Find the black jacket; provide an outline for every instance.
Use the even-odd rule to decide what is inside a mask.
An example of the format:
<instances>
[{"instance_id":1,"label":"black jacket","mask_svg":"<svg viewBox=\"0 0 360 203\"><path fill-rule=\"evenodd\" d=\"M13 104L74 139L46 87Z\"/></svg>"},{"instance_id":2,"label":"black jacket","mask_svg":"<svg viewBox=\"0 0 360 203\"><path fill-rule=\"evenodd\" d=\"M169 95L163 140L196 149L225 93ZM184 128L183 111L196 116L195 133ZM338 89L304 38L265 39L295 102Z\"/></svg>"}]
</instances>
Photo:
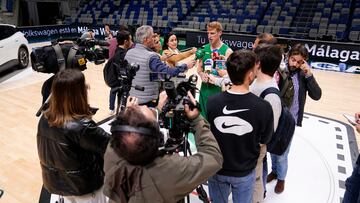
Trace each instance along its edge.
<instances>
[{"instance_id":1,"label":"black jacket","mask_svg":"<svg viewBox=\"0 0 360 203\"><path fill-rule=\"evenodd\" d=\"M114 61L119 64L124 60L127 50L128 49L124 49L121 47L117 47L115 53L114 57Z\"/></svg>"},{"instance_id":2,"label":"black jacket","mask_svg":"<svg viewBox=\"0 0 360 203\"><path fill-rule=\"evenodd\" d=\"M38 151L41 167L44 187L51 193L67 196L73 195L78 196L92 192L100 188L103 184L104 175L103 168L103 157L110 135L95 124L93 120L84 119L67 123L64 128L50 127L46 118L42 116L38 124L37 143Z\"/></svg>"},{"instance_id":3,"label":"black jacket","mask_svg":"<svg viewBox=\"0 0 360 203\"><path fill-rule=\"evenodd\" d=\"M306 98L307 93L313 100L317 100L321 99L322 91L320 87L316 81L313 74L310 77L306 78L304 71L300 71L298 75L299 87L298 99L299 103L299 109L297 123L298 126L302 126L302 123Z\"/></svg>"}]
</instances>

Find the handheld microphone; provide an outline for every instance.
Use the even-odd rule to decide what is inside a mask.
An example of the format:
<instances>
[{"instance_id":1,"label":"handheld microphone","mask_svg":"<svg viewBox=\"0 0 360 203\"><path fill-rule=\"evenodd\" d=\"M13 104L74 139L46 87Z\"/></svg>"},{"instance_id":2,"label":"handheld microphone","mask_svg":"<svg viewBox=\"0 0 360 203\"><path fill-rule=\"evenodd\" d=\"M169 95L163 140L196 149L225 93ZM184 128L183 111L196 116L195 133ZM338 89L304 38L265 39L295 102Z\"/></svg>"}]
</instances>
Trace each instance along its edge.
<instances>
[{"instance_id":1,"label":"handheld microphone","mask_svg":"<svg viewBox=\"0 0 360 203\"><path fill-rule=\"evenodd\" d=\"M212 70L214 63L214 62L211 58L204 61L204 72L210 74Z\"/></svg>"}]
</instances>

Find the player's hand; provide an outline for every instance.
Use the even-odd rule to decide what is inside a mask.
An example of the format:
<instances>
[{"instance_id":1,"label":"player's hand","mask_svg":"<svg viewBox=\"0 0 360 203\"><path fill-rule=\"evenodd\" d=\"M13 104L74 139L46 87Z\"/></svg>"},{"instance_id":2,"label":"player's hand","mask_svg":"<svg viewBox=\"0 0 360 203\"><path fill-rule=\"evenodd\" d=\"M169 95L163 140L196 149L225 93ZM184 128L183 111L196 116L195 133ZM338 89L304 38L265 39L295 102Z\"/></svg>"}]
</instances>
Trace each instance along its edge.
<instances>
[{"instance_id":1,"label":"player's hand","mask_svg":"<svg viewBox=\"0 0 360 203\"><path fill-rule=\"evenodd\" d=\"M222 69L216 68L217 71L220 77L222 77L228 74L227 71L228 70L224 70Z\"/></svg>"},{"instance_id":2,"label":"player's hand","mask_svg":"<svg viewBox=\"0 0 360 203\"><path fill-rule=\"evenodd\" d=\"M208 74L207 77L208 75L208 82L212 84L215 84L217 79L219 78L217 77L212 74Z\"/></svg>"},{"instance_id":3,"label":"player's hand","mask_svg":"<svg viewBox=\"0 0 360 203\"><path fill-rule=\"evenodd\" d=\"M209 75L203 72L200 72L198 73L203 83L208 83L209 81Z\"/></svg>"}]
</instances>

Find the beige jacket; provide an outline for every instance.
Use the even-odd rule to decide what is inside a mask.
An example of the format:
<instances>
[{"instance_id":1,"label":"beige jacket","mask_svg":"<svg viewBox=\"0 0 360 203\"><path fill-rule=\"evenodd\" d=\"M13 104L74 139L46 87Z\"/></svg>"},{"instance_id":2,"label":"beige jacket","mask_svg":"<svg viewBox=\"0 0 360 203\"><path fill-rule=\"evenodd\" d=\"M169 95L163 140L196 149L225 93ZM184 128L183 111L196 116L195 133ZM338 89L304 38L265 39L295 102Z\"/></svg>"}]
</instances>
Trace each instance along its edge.
<instances>
[{"instance_id":1,"label":"beige jacket","mask_svg":"<svg viewBox=\"0 0 360 203\"><path fill-rule=\"evenodd\" d=\"M191 156L185 157L175 154L167 154L157 158L150 164L143 167L130 165L127 161L116 155L112 148L108 146L105 156L105 160L104 169L105 173L104 194L110 198L112 202L126 202L127 198L129 203L174 203L182 199L199 185L205 182L208 178L216 173L221 167L223 162L223 158L218 144L210 130L209 124L200 116L192 122L192 126L195 131L195 140L197 149L197 153Z\"/></svg>"},{"instance_id":2,"label":"beige jacket","mask_svg":"<svg viewBox=\"0 0 360 203\"><path fill-rule=\"evenodd\" d=\"M173 55L170 57L166 59L166 63L171 67L175 67L177 62L178 62L184 59L189 57L193 54L192 50L190 50L183 52L178 53L180 54L175 54L171 51L171 50L167 49L163 51L163 55L169 55L173 54L175 55Z\"/></svg>"}]
</instances>

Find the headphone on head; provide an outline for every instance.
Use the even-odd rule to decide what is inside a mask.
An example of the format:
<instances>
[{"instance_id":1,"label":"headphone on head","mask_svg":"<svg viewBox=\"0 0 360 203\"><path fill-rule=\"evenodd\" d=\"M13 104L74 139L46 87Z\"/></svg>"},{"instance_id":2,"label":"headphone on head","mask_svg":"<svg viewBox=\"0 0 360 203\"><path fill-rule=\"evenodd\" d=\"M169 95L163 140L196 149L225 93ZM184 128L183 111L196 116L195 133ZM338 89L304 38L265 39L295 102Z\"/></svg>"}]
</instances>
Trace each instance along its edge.
<instances>
[{"instance_id":1,"label":"headphone on head","mask_svg":"<svg viewBox=\"0 0 360 203\"><path fill-rule=\"evenodd\" d=\"M164 146L164 137L161 131L158 131L143 127L135 127L128 125L113 125L112 127L111 125L111 130L110 130L112 134L116 132L120 132L137 133L142 135L149 136L155 138L157 142L157 146L160 147Z\"/></svg>"}]
</instances>

